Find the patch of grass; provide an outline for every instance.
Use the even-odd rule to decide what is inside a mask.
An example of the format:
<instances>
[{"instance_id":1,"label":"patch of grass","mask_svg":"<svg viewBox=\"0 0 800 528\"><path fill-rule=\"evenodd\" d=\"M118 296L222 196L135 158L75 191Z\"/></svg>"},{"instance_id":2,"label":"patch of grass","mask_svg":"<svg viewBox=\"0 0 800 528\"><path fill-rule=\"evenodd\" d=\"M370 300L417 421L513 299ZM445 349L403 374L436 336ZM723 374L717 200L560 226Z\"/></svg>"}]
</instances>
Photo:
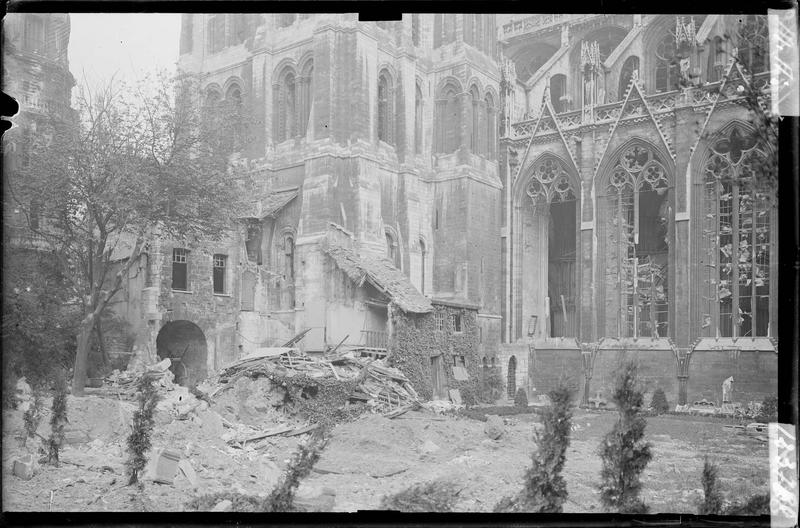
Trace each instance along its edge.
<instances>
[{"instance_id":1,"label":"patch of grass","mask_svg":"<svg viewBox=\"0 0 800 528\"><path fill-rule=\"evenodd\" d=\"M459 409L454 415L473 419L484 422L487 421L489 415L507 416L529 414L536 414L540 415L543 413L542 409L535 407L529 407L525 408L514 406L490 406L486 407L475 407L467 409Z\"/></svg>"}]
</instances>

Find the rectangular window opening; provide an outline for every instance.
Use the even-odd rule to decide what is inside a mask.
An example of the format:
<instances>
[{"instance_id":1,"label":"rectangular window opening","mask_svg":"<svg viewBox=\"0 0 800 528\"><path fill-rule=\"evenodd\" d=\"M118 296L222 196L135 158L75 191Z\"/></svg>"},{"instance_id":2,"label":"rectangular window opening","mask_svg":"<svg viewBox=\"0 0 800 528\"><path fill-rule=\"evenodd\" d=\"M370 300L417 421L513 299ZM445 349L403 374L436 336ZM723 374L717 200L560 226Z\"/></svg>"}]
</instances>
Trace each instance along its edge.
<instances>
[{"instance_id":1,"label":"rectangular window opening","mask_svg":"<svg viewBox=\"0 0 800 528\"><path fill-rule=\"evenodd\" d=\"M452 314L451 316L454 332L455 333L461 333L462 331L462 322L461 315L459 314Z\"/></svg>"},{"instance_id":2,"label":"rectangular window opening","mask_svg":"<svg viewBox=\"0 0 800 528\"><path fill-rule=\"evenodd\" d=\"M181 248L173 248L172 269L172 290L178 290L187 291L187 270L188 250Z\"/></svg>"},{"instance_id":3,"label":"rectangular window opening","mask_svg":"<svg viewBox=\"0 0 800 528\"><path fill-rule=\"evenodd\" d=\"M225 288L226 268L227 255L215 254L213 257L213 290L215 294L222 294L227 293Z\"/></svg>"}]
</instances>

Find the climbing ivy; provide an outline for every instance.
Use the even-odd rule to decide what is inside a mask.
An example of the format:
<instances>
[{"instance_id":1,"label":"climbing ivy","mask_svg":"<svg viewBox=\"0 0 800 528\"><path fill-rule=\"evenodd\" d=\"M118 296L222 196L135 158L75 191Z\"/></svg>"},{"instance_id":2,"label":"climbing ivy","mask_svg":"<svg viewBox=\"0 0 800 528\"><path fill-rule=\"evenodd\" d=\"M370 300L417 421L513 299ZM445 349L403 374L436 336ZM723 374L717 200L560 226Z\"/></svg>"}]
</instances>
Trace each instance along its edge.
<instances>
[{"instance_id":1,"label":"climbing ivy","mask_svg":"<svg viewBox=\"0 0 800 528\"><path fill-rule=\"evenodd\" d=\"M433 304L434 311L426 314L408 314L398 310L393 313L392 322L393 333L390 339L388 359L391 366L398 368L406 375L421 398L428 400L433 397L433 391L431 373L431 357L442 355L447 389L458 389L469 394L477 394L479 390L479 358L478 354L479 334L476 310ZM467 381L456 381L453 373L454 357L464 356L465 366L469 376ZM461 316L461 332L455 332L453 316ZM442 320L442 330L437 329L437 320Z\"/></svg>"}]
</instances>

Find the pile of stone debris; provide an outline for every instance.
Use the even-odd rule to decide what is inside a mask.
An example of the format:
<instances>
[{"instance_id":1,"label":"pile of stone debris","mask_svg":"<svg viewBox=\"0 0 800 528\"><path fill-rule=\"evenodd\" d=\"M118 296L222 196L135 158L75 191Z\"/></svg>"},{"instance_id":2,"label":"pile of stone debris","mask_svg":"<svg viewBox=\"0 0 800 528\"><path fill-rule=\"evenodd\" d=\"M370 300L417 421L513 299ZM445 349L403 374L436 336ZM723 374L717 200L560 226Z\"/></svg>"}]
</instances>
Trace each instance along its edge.
<instances>
[{"instance_id":1,"label":"pile of stone debris","mask_svg":"<svg viewBox=\"0 0 800 528\"><path fill-rule=\"evenodd\" d=\"M255 378L261 376L277 378L287 378L304 375L313 379L334 378L339 381L355 381L356 387L349 399L355 401L363 401L373 412L381 413L390 418L395 417L420 406L420 399L407 377L399 370L385 365L383 360L358 357L349 352L333 356L312 357L290 347L263 348L223 369L215 383L216 387L207 395L212 399L220 392L235 385L236 381L244 377Z\"/></svg>"}]
</instances>

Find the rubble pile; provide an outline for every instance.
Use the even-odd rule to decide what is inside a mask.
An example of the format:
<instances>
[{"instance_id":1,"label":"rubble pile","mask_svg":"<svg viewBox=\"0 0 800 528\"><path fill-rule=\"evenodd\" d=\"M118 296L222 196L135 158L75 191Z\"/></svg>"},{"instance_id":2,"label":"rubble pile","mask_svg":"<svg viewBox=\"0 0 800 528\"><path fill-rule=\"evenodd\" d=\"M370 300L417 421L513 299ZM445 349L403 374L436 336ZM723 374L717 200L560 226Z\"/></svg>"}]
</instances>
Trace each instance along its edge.
<instances>
[{"instance_id":1,"label":"rubble pile","mask_svg":"<svg viewBox=\"0 0 800 528\"><path fill-rule=\"evenodd\" d=\"M398 369L386 366L383 360L375 360L371 358L359 358L347 353L326 357L312 357L304 354L293 348L267 348L242 359L222 370L216 383L217 387L209 393L209 397L213 398L229 387L234 387L238 381L244 377L257 378L261 376L278 377L291 377L304 375L314 379L335 379L339 381L355 381L357 385L350 397L351 401L363 401L374 412L383 414L391 418L401 414L420 405L419 397L406 376ZM278 396L278 406L283 399ZM275 387L275 391L280 391L280 387Z\"/></svg>"}]
</instances>

